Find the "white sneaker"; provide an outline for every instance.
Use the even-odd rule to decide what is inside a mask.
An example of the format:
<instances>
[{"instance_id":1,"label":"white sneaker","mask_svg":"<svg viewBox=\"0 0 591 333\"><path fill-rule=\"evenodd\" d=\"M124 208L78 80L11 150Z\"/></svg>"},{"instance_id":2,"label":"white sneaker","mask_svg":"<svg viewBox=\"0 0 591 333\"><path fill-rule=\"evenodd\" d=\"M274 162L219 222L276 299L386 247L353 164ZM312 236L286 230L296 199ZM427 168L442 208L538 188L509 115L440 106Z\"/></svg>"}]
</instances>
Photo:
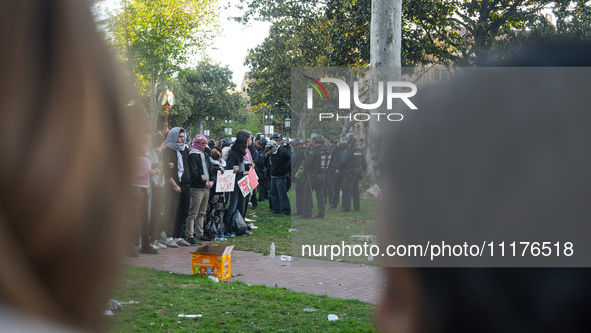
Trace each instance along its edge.
<instances>
[{"instance_id":1,"label":"white sneaker","mask_svg":"<svg viewBox=\"0 0 591 333\"><path fill-rule=\"evenodd\" d=\"M180 246L177 243L172 240L170 240L167 244L166 242L166 246L172 248L177 248Z\"/></svg>"},{"instance_id":2,"label":"white sneaker","mask_svg":"<svg viewBox=\"0 0 591 333\"><path fill-rule=\"evenodd\" d=\"M183 239L181 239L175 243L181 246L190 246L192 245Z\"/></svg>"},{"instance_id":3,"label":"white sneaker","mask_svg":"<svg viewBox=\"0 0 591 333\"><path fill-rule=\"evenodd\" d=\"M162 243L162 241L157 240L153 242L152 245L159 249L166 249L167 247L166 245Z\"/></svg>"}]
</instances>

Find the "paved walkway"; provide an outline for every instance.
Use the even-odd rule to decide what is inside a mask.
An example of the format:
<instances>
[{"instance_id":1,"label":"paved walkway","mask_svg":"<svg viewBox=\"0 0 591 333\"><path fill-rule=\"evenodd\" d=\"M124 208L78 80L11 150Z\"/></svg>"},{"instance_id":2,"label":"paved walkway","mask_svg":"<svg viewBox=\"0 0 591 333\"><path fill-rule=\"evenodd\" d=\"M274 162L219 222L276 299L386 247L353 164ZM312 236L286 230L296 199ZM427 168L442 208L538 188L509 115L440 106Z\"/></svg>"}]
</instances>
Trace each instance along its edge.
<instances>
[{"instance_id":1,"label":"paved walkway","mask_svg":"<svg viewBox=\"0 0 591 333\"><path fill-rule=\"evenodd\" d=\"M285 288L296 291L345 299L355 299L375 304L379 299L379 295L385 283L380 268L337 262L329 262L303 258L297 258L292 262L281 261L279 256L272 259L259 253L239 251L232 251L232 274L239 275L223 281L240 281L254 285L262 285ZM191 274L191 252L197 247L181 247L177 249L160 249L158 255L149 255L141 254L136 258L129 258L129 264L141 266L183 274Z\"/></svg>"}]
</instances>

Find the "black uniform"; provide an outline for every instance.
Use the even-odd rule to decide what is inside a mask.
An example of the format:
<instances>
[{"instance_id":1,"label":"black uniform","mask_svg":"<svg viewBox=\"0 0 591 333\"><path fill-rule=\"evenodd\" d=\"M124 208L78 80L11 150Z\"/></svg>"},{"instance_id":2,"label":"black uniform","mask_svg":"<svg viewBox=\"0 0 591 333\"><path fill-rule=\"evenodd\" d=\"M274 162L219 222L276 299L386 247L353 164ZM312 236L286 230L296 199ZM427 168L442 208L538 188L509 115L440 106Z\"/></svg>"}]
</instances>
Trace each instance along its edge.
<instances>
[{"instance_id":1,"label":"black uniform","mask_svg":"<svg viewBox=\"0 0 591 333\"><path fill-rule=\"evenodd\" d=\"M299 147L294 149L292 156L291 171L292 179L295 183L296 201L296 213L293 215L301 215L303 211L302 206L304 199L304 195L303 191L304 189L305 177L300 177L298 174L305 158L306 157L304 149L301 147Z\"/></svg>"},{"instance_id":2,"label":"black uniform","mask_svg":"<svg viewBox=\"0 0 591 333\"><path fill-rule=\"evenodd\" d=\"M331 164L329 170L332 175L333 179L332 184L332 188L330 192L329 203L330 201L331 208L337 208L339 201L340 194L342 187L344 172L337 172L337 166L341 159L346 147L339 144L333 148L331 155Z\"/></svg>"},{"instance_id":3,"label":"black uniform","mask_svg":"<svg viewBox=\"0 0 591 333\"><path fill-rule=\"evenodd\" d=\"M318 207L318 217L322 218L325 214L326 184L326 175L330 159L330 153L326 147L322 146L315 146L310 154L306 158L304 161L304 167L305 171L304 176L304 196L311 199L304 200L302 210L302 217L304 218L311 217L312 205L312 191L316 192L316 196Z\"/></svg>"},{"instance_id":4,"label":"black uniform","mask_svg":"<svg viewBox=\"0 0 591 333\"><path fill-rule=\"evenodd\" d=\"M344 152L338 167L340 173L344 172L343 189L343 201L342 203L343 211L347 212L351 210L351 199L353 202L354 211L359 211L360 209L359 183L367 167L365 156L365 152L360 148L353 144L348 146Z\"/></svg>"}]
</instances>

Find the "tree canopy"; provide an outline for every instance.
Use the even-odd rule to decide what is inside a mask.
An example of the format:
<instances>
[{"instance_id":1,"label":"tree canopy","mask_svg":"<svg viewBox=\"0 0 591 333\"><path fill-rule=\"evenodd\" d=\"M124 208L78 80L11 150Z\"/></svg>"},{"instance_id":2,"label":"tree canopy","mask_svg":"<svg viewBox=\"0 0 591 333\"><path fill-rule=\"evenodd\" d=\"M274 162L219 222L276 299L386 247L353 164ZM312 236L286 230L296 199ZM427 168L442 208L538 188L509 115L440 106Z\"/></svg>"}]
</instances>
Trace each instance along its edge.
<instances>
[{"instance_id":1,"label":"tree canopy","mask_svg":"<svg viewBox=\"0 0 591 333\"><path fill-rule=\"evenodd\" d=\"M169 114L171 123L187 126L188 124L194 128L200 128L206 116L210 119L216 119L204 125L215 127L219 130L224 119L234 119L237 112L245 107L245 102L239 93L230 93L235 86L232 80L232 73L227 67L223 67L218 65L203 61L198 63L194 68L188 69L183 69L179 71L177 77L173 80L172 87L177 98L177 103L173 108Z\"/></svg>"},{"instance_id":2,"label":"tree canopy","mask_svg":"<svg viewBox=\"0 0 591 333\"><path fill-rule=\"evenodd\" d=\"M152 123L155 127L160 109L156 101L159 91L163 89L166 81L186 62L191 55L204 49L216 29L216 24L218 15L214 0L121 0L121 9L113 13L107 24L107 38L118 53L129 71L135 78L136 86L147 101L151 112Z\"/></svg>"}]
</instances>

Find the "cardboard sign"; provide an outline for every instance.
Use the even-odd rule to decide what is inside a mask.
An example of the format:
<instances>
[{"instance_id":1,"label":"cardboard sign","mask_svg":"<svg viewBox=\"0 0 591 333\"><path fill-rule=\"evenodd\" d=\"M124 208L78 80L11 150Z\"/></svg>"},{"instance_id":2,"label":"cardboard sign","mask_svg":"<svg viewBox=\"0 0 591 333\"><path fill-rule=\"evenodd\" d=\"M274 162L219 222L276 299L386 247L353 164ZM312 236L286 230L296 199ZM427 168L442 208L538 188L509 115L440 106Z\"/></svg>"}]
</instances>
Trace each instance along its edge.
<instances>
[{"instance_id":1,"label":"cardboard sign","mask_svg":"<svg viewBox=\"0 0 591 333\"><path fill-rule=\"evenodd\" d=\"M234 190L235 181L236 177L236 174L230 171L228 172L224 172L224 174L221 174L221 171L218 171L217 174L216 188L216 192L233 192Z\"/></svg>"},{"instance_id":2,"label":"cardboard sign","mask_svg":"<svg viewBox=\"0 0 591 333\"><path fill-rule=\"evenodd\" d=\"M252 190L249 179L248 175L246 175L238 181L238 185L240 189L243 196L246 197Z\"/></svg>"},{"instance_id":3,"label":"cardboard sign","mask_svg":"<svg viewBox=\"0 0 591 333\"><path fill-rule=\"evenodd\" d=\"M251 168L249 171L248 175L251 188L254 189L259 185L258 178L257 176L254 168Z\"/></svg>"}]
</instances>

